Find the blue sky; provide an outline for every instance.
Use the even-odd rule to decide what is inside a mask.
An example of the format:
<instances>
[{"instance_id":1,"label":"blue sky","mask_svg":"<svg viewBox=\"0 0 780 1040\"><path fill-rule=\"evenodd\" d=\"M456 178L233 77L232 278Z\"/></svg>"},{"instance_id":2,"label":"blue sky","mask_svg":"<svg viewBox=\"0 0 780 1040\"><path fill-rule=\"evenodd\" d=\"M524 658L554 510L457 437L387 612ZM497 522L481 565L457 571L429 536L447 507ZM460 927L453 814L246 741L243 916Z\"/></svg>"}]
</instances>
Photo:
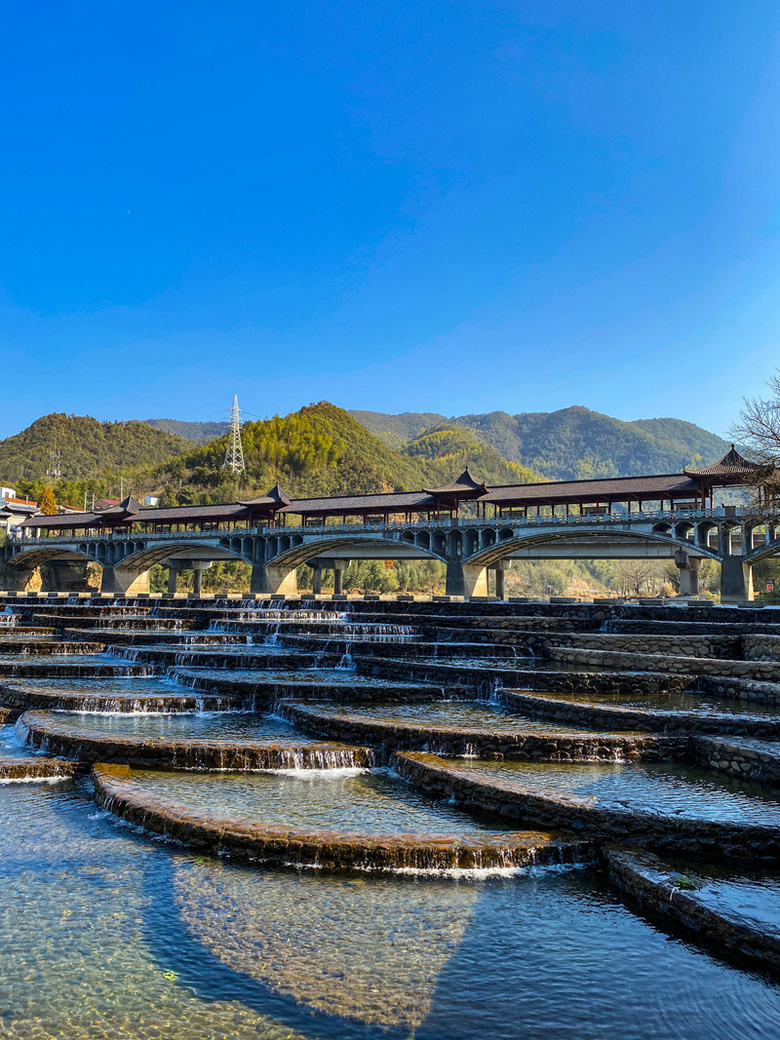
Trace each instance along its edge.
<instances>
[{"instance_id":1,"label":"blue sky","mask_svg":"<svg viewBox=\"0 0 780 1040\"><path fill-rule=\"evenodd\" d=\"M774 1L666 0L574 3L470 0L291 2L9 2L0 13L0 436L10 435L49 410L94 415L102 419L159 417L206 419L227 408L234 392L251 415L283 413L324 397L344 407L444 412L539 411L579 404L626 419L673 414L723 433L779 363L780 275L780 6Z\"/></svg>"}]
</instances>

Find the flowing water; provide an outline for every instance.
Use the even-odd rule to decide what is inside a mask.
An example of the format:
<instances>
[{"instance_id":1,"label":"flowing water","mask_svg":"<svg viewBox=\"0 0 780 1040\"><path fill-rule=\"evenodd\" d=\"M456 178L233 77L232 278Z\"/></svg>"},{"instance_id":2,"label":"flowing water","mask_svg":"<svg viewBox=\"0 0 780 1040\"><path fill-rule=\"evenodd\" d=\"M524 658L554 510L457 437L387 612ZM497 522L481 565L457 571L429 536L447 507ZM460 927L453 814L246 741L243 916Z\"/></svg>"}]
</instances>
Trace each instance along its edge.
<instances>
[{"instance_id":1,"label":"flowing water","mask_svg":"<svg viewBox=\"0 0 780 1040\"><path fill-rule=\"evenodd\" d=\"M480 882L259 871L184 852L163 842L152 842L96 811L85 782L0 789L0 933L3 937L3 969L0 975L0 1034L10 1040L144 1040L161 1037L189 1040L396 1040L414 1035L419 1040L656 1040L769 1040L780 1033L780 989L762 978L723 965L633 916L599 881L583 872L529 871L517 877Z\"/></svg>"},{"instance_id":2,"label":"flowing water","mask_svg":"<svg viewBox=\"0 0 780 1040\"><path fill-rule=\"evenodd\" d=\"M544 763L507 760L500 761L476 760L458 766L477 779L507 782L521 790L545 791L555 795L573 795L605 808L656 813L676 817L780 826L780 789L740 780L733 780L699 767L676 764L644 762L571 763L567 762Z\"/></svg>"},{"instance_id":3,"label":"flowing water","mask_svg":"<svg viewBox=\"0 0 780 1040\"><path fill-rule=\"evenodd\" d=\"M308 708L323 716L356 717L376 722L424 727L431 726L447 728L496 732L570 733L581 735L584 728L536 720L498 704L485 701L432 701L424 702L373 705L357 702L353 703L347 702L337 704L319 703L307 704Z\"/></svg>"},{"instance_id":4,"label":"flowing water","mask_svg":"<svg viewBox=\"0 0 780 1040\"><path fill-rule=\"evenodd\" d=\"M220 817L246 822L270 822L313 830L333 830L364 834L454 834L473 833L481 829L471 816L447 804L431 802L413 788L384 770L307 769L257 774L229 773L216 775L147 770L133 770L133 779L139 786L154 796ZM488 832L508 829L500 826L487 828Z\"/></svg>"},{"instance_id":5,"label":"flowing water","mask_svg":"<svg viewBox=\"0 0 780 1040\"><path fill-rule=\"evenodd\" d=\"M633 707L656 711L664 711L709 714L728 714L749 715L756 718L770 718L777 719L780 715L780 705L747 702L743 700L714 697L708 694L688 693L675 693L643 694L601 692L589 689L574 693L551 693L546 696L559 700L593 703L598 705L622 707Z\"/></svg>"},{"instance_id":6,"label":"flowing water","mask_svg":"<svg viewBox=\"0 0 780 1040\"><path fill-rule=\"evenodd\" d=\"M237 712L217 712L164 714L160 713L88 714L77 712L57 712L54 717L57 727L68 726L76 733L87 736L104 735L111 737L132 736L142 740L166 738L187 741L202 739L230 742L241 741L272 741L295 738L296 732L290 723L275 715Z\"/></svg>"}]
</instances>

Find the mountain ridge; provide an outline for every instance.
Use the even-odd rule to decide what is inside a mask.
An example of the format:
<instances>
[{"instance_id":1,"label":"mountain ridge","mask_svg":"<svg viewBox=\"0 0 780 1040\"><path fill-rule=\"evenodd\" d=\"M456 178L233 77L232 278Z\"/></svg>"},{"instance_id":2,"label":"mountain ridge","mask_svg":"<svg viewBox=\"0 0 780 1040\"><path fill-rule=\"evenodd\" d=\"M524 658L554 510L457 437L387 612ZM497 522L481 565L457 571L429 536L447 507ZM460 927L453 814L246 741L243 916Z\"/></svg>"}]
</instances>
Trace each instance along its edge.
<instances>
[{"instance_id":1,"label":"mountain ridge","mask_svg":"<svg viewBox=\"0 0 780 1040\"><path fill-rule=\"evenodd\" d=\"M422 435L419 428L429 417L435 417L434 427L421 432L427 434L443 427L468 429L479 440L492 447L508 460L543 474L548 479L566 480L639 475L649 473L678 472L686 466L712 463L730 448L726 440L685 420L673 418L658 418L623 421L578 405L551 412L534 412L511 415L506 412L473 413L449 418L433 413L401 413L397 415L364 411L350 412L371 432L398 448L404 447L404 432L414 431L406 439L406 443Z\"/></svg>"}]
</instances>

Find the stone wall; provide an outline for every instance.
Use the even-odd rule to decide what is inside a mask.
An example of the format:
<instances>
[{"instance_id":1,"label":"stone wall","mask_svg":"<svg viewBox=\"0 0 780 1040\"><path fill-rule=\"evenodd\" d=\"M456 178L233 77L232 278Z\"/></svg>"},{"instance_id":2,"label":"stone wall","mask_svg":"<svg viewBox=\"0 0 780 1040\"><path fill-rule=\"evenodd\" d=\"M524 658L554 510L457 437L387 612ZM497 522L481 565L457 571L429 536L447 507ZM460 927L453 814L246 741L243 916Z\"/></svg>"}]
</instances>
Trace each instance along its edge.
<instances>
[{"instance_id":1,"label":"stone wall","mask_svg":"<svg viewBox=\"0 0 780 1040\"><path fill-rule=\"evenodd\" d=\"M692 738L692 746L695 759L700 764L739 779L748 780L776 785L780 785L780 744L772 744L762 741L724 736L701 736Z\"/></svg>"},{"instance_id":2,"label":"stone wall","mask_svg":"<svg viewBox=\"0 0 780 1040\"><path fill-rule=\"evenodd\" d=\"M342 716L325 714L307 706L287 704L280 707L280 713L306 732L331 739L378 745L386 756L398 749L418 749L444 755L460 756L468 754L482 758L511 758L544 761L676 760L687 747L687 740L636 734L547 733L535 731L525 722L522 730L513 729L511 719L505 720L505 730L481 730L477 727L462 728L437 725L388 722L360 717L359 712Z\"/></svg>"},{"instance_id":3,"label":"stone wall","mask_svg":"<svg viewBox=\"0 0 780 1040\"><path fill-rule=\"evenodd\" d=\"M555 646L550 648L549 655L551 660L573 665L585 665L592 668L639 670L646 670L693 675L720 675L771 680L780 680L780 662L732 660L692 657L674 656L665 654L581 649L573 647Z\"/></svg>"},{"instance_id":4,"label":"stone wall","mask_svg":"<svg viewBox=\"0 0 780 1040\"><path fill-rule=\"evenodd\" d=\"M721 715L663 710L663 698L659 697L659 709L650 709L580 701L557 699L553 697L524 692L501 690L497 692L500 700L517 711L563 724L579 725L602 731L645 731L671 733L724 733L776 740L780 739L780 717L764 718L749 715L725 714Z\"/></svg>"},{"instance_id":5,"label":"stone wall","mask_svg":"<svg viewBox=\"0 0 780 1040\"><path fill-rule=\"evenodd\" d=\"M393 765L398 772L432 797L450 799L470 809L487 812L540 827L574 831L597 838L675 852L696 853L717 856L725 855L753 860L757 857L775 858L780 852L780 832L776 827L715 821L696 820L637 811L623 811L599 806L595 802L569 795L537 790L523 790L502 779L475 778L454 761L419 752L400 752L394 756Z\"/></svg>"},{"instance_id":6,"label":"stone wall","mask_svg":"<svg viewBox=\"0 0 780 1040\"><path fill-rule=\"evenodd\" d=\"M657 916L682 928L689 939L714 949L719 953L726 951L736 958L739 967L747 960L758 967L776 974L780 973L780 932L749 918L717 911L707 905L694 891L680 889L674 871L668 870L658 858L647 853L627 853L617 849L604 849L602 859L610 881L653 917Z\"/></svg>"},{"instance_id":7,"label":"stone wall","mask_svg":"<svg viewBox=\"0 0 780 1040\"><path fill-rule=\"evenodd\" d=\"M596 853L591 843L579 839L559 840L543 835L511 832L453 835L363 835L322 830L308 831L303 828L261 821L250 823L216 817L158 797L133 782L132 772L127 766L96 764L92 771L97 804L121 818L146 829L221 856L294 868L308 865L319 870L359 869L418 870L469 869L530 865L536 863L590 862Z\"/></svg>"}]
</instances>

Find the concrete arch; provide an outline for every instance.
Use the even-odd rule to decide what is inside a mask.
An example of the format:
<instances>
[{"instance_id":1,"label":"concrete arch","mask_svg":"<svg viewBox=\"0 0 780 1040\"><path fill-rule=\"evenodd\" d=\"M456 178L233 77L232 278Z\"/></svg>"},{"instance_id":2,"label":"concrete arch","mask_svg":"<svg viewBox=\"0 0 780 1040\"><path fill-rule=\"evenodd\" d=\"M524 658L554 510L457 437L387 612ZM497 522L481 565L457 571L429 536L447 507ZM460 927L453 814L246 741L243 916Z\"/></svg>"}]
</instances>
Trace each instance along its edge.
<instances>
[{"instance_id":1,"label":"concrete arch","mask_svg":"<svg viewBox=\"0 0 780 1040\"><path fill-rule=\"evenodd\" d=\"M561 530L541 532L537 534L530 533L495 544L464 560L469 566L480 567L488 567L509 556L516 551L557 541L568 541L580 539L597 539L605 541L615 540L615 532L602 532L579 528L570 528ZM691 555L719 560L718 554L714 551L694 546L690 541L681 542L667 536L642 533L620 530L619 535L621 540L631 539L639 543L662 545L667 548L674 546L682 548Z\"/></svg>"},{"instance_id":2,"label":"concrete arch","mask_svg":"<svg viewBox=\"0 0 780 1040\"><path fill-rule=\"evenodd\" d=\"M240 544L237 551L220 546L210 546L194 541L190 543L183 541L175 541L150 546L123 558L121 562L121 569L140 573L159 563L163 563L172 558L196 558L214 560L237 560L251 565L253 559L243 556Z\"/></svg>"},{"instance_id":3,"label":"concrete arch","mask_svg":"<svg viewBox=\"0 0 780 1040\"><path fill-rule=\"evenodd\" d=\"M87 552L74 547L43 547L29 548L11 555L4 561L7 565L31 570L52 560L61 559L81 560L85 562L96 562L94 557Z\"/></svg>"},{"instance_id":4,"label":"concrete arch","mask_svg":"<svg viewBox=\"0 0 780 1040\"><path fill-rule=\"evenodd\" d=\"M752 551L745 555L744 560L752 565L765 559L780 555L780 539L776 539Z\"/></svg>"},{"instance_id":5,"label":"concrete arch","mask_svg":"<svg viewBox=\"0 0 780 1040\"><path fill-rule=\"evenodd\" d=\"M679 521L674 524L674 538L679 541L684 542L695 542L695 525L690 521Z\"/></svg>"},{"instance_id":6,"label":"concrete arch","mask_svg":"<svg viewBox=\"0 0 780 1040\"><path fill-rule=\"evenodd\" d=\"M350 557L349 549L357 549L364 553L367 547L382 551L377 553L377 559L408 558L410 554L406 550L413 547L405 540L371 539L370 541L345 535L339 538L322 538L295 546L266 561L266 567L282 570L291 570L319 556L330 558L340 555ZM423 554L428 558L442 562L447 562L430 549L424 549L418 544L414 546L415 553Z\"/></svg>"}]
</instances>

